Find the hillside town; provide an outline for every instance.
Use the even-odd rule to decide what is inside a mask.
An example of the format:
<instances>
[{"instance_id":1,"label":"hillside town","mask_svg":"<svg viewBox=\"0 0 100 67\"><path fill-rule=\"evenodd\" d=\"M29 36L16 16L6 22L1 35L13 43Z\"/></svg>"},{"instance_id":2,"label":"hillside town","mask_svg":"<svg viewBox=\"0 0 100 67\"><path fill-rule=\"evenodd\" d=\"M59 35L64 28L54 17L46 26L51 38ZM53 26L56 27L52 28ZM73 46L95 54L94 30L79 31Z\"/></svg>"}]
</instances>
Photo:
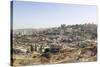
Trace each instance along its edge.
<instances>
[{"instance_id":1,"label":"hillside town","mask_svg":"<svg viewBox=\"0 0 100 67\"><path fill-rule=\"evenodd\" d=\"M79 24L71 25L61 24L61 26L49 28L41 29L43 28L37 29L32 28L28 29L16 29L12 31L12 49L11 47L12 54L12 58L13 62L12 65L25 65L48 64L53 64L64 63L81 62L87 62L96 61L97 59L97 26L96 24L92 24L88 23L89 24Z\"/></svg>"}]
</instances>

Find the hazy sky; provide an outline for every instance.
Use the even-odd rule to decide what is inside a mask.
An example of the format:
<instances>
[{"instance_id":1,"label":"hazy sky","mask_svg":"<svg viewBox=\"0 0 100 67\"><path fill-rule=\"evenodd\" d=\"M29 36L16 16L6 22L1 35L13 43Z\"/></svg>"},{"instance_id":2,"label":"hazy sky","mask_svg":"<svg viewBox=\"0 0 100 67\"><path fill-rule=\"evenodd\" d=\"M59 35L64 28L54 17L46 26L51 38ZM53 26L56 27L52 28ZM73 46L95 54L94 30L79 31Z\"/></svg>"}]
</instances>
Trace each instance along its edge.
<instances>
[{"instance_id":1,"label":"hazy sky","mask_svg":"<svg viewBox=\"0 0 100 67\"><path fill-rule=\"evenodd\" d=\"M60 24L64 24L68 25L77 24L90 23L88 22L92 23L96 23L97 25L97 6L89 5L81 5L69 4L65 4L59 3L61 4L55 3L48 3L32 2L18 1L14 1L13 4L13 27L14 29L27 28L43 28L47 27L45 28L51 27L60 26Z\"/></svg>"}]
</instances>

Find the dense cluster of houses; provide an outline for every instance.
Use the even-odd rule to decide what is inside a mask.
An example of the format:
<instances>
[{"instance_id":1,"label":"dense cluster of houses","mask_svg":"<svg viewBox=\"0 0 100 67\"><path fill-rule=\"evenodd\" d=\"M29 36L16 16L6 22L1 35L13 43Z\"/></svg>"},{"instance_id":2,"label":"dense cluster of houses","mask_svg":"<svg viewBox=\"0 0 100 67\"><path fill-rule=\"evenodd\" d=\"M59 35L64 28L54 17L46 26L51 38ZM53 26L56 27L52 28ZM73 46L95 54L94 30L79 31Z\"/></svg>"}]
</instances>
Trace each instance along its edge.
<instances>
[{"instance_id":1,"label":"dense cluster of houses","mask_svg":"<svg viewBox=\"0 0 100 67\"><path fill-rule=\"evenodd\" d=\"M30 54L34 52L36 52L40 54L44 53L44 51L45 53L47 49L48 50L52 52L59 52L61 50L66 49L79 48L83 48L93 46L95 45L96 47L97 41L97 25L95 24L84 24L76 25L78 24L74 25L67 25L67 26L64 24L63 24L59 27L50 28L42 30L41 29L39 30L29 30L31 31L27 30L29 31L25 30L21 30L13 31L12 45L13 53L14 55L19 54L23 54L25 55Z\"/></svg>"}]
</instances>

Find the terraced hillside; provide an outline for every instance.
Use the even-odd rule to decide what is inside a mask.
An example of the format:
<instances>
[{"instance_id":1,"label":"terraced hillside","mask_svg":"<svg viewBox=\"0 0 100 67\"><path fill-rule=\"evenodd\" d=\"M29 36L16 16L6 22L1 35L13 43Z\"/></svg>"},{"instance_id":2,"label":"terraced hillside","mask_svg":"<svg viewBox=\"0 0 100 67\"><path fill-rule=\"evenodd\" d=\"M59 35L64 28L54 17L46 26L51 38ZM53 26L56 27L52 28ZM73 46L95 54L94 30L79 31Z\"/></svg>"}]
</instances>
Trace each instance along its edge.
<instances>
[{"instance_id":1,"label":"terraced hillside","mask_svg":"<svg viewBox=\"0 0 100 67\"><path fill-rule=\"evenodd\" d=\"M13 30L12 41L12 58L12 65L16 66L23 65L29 65L46 64L53 64L64 63L87 62L96 61L97 59L97 25L95 24L84 24L68 25L62 24L61 26L57 27L41 29L21 29Z\"/></svg>"}]
</instances>

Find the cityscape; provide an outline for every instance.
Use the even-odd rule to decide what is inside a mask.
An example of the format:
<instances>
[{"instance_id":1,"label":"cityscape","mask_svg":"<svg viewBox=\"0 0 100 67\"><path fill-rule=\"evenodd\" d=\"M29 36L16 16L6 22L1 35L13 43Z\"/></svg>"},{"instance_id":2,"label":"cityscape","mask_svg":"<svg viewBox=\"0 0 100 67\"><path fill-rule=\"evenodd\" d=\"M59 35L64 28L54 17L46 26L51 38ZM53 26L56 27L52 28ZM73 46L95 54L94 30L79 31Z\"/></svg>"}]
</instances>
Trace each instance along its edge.
<instances>
[{"instance_id":1,"label":"cityscape","mask_svg":"<svg viewBox=\"0 0 100 67\"><path fill-rule=\"evenodd\" d=\"M61 26L60 27L56 27L44 29L22 29L14 30L13 33L13 49L12 47L13 53L13 65L24 65L41 64L50 64L63 63L86 62L96 61L97 59L97 25L95 24L83 24L77 25L79 24L74 25L70 25L66 26L65 24L61 24Z\"/></svg>"},{"instance_id":2,"label":"cityscape","mask_svg":"<svg viewBox=\"0 0 100 67\"><path fill-rule=\"evenodd\" d=\"M60 3L54 3L38 2L20 1L12 1L11 4L12 8L11 6L12 13L11 22L12 27L11 28L11 66L26 66L35 65L54 64L70 63L87 62L93 62L98 60L97 57L98 52L97 51L98 45L97 47L98 41L97 30L98 26L97 19L97 6L95 5L68 4Z\"/></svg>"}]
</instances>

